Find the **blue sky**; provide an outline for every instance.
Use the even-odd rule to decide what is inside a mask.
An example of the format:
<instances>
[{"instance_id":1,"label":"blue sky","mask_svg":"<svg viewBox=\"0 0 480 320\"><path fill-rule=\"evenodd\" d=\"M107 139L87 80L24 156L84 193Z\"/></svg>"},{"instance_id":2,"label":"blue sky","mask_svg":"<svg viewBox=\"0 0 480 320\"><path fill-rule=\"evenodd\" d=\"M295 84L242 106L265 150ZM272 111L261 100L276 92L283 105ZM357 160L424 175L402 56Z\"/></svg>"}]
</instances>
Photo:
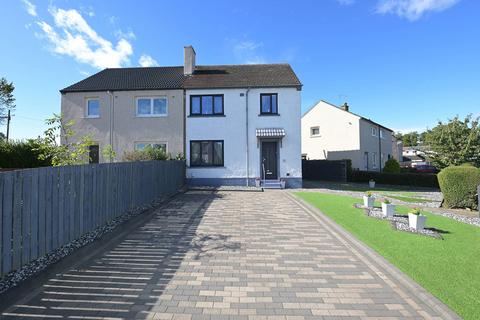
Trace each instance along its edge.
<instances>
[{"instance_id":1,"label":"blue sky","mask_svg":"<svg viewBox=\"0 0 480 320\"><path fill-rule=\"evenodd\" d=\"M437 121L471 113L478 115L480 111L480 2L476 0L375 0L247 1L62 1L10 0L3 3L0 13L0 34L1 44L0 75L15 83L17 106L11 129L13 138L36 137L44 131L43 120L61 109L59 90L107 66L178 65L183 64L183 45L192 44L197 51L197 64L269 63L286 62L291 64L304 85L302 96L302 112L306 111L316 100L323 99L339 105L347 100L353 111L393 129L407 131L433 126Z\"/></svg>"}]
</instances>

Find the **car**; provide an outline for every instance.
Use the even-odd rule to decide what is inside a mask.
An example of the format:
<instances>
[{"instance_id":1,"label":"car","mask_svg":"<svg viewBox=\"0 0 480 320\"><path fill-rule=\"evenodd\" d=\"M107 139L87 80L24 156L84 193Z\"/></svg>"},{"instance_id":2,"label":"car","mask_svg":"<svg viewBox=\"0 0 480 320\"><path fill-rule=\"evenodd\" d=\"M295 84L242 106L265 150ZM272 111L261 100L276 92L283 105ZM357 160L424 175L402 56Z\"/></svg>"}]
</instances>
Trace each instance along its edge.
<instances>
[{"instance_id":1,"label":"car","mask_svg":"<svg viewBox=\"0 0 480 320\"><path fill-rule=\"evenodd\" d=\"M438 171L438 169L431 165L417 165L415 168L416 172L423 173L437 173Z\"/></svg>"}]
</instances>

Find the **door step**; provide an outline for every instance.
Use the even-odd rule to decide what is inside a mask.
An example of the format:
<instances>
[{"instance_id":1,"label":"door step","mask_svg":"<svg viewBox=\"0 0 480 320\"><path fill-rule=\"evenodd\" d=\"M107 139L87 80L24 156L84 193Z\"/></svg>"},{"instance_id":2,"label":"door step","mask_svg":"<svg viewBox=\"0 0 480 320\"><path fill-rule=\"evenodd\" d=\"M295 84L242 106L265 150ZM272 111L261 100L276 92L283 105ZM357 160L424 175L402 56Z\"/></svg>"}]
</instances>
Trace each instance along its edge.
<instances>
[{"instance_id":1,"label":"door step","mask_svg":"<svg viewBox=\"0 0 480 320\"><path fill-rule=\"evenodd\" d=\"M262 185L261 186L265 189L282 189L282 185L280 180L264 180L266 181L262 181Z\"/></svg>"}]
</instances>

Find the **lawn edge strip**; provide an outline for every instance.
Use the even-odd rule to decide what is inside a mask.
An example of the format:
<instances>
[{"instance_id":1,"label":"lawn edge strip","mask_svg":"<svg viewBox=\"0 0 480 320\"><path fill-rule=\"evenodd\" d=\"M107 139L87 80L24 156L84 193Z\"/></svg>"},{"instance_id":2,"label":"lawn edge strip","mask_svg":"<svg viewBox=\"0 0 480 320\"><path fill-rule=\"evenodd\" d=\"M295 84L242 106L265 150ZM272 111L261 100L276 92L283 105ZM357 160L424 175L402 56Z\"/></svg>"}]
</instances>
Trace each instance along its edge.
<instances>
[{"instance_id":1,"label":"lawn edge strip","mask_svg":"<svg viewBox=\"0 0 480 320\"><path fill-rule=\"evenodd\" d=\"M443 319L462 319L458 315L445 304L399 269L370 247L358 239L352 234L339 225L332 219L324 214L317 208L311 204L297 196L291 191L287 191L286 194L295 203L309 214L320 223L327 225L334 236L346 246L380 278L411 305L414 310L419 310L414 304L423 305L439 313ZM412 302L412 297L419 297Z\"/></svg>"}]
</instances>

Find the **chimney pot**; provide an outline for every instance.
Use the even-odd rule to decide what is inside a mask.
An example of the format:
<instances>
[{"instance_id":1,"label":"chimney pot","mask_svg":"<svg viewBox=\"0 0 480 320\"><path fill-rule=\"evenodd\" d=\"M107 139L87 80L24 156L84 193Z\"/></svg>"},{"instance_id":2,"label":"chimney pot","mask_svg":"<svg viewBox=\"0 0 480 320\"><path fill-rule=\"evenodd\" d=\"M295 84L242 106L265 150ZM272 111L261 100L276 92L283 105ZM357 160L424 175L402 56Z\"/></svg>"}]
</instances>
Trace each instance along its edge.
<instances>
[{"instance_id":1,"label":"chimney pot","mask_svg":"<svg viewBox=\"0 0 480 320\"><path fill-rule=\"evenodd\" d=\"M196 54L194 49L192 45L188 46L184 46L184 74L187 75L192 75L195 69L195 60Z\"/></svg>"},{"instance_id":2,"label":"chimney pot","mask_svg":"<svg viewBox=\"0 0 480 320\"><path fill-rule=\"evenodd\" d=\"M349 110L349 105L345 102L343 106L341 107L343 110L348 112Z\"/></svg>"}]
</instances>

